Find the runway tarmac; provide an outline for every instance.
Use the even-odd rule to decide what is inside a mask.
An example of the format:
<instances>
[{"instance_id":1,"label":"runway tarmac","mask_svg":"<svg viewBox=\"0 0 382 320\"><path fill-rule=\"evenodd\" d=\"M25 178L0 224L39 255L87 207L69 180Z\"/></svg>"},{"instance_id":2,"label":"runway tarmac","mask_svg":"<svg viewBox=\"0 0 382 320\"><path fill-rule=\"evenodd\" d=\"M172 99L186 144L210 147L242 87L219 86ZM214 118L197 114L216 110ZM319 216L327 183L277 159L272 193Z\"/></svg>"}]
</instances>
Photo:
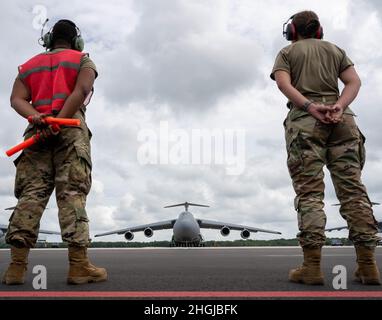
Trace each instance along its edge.
<instances>
[{"instance_id":1,"label":"runway tarmac","mask_svg":"<svg viewBox=\"0 0 382 320\"><path fill-rule=\"evenodd\" d=\"M352 291L382 291L382 286L364 286L351 280L356 265L354 247L327 247L323 249L323 270L326 280L325 286L308 286L287 282L288 270L301 264L302 257L301 249L292 247L242 247L238 248L187 248L97 249L89 249L89 256L93 264L107 268L109 277L107 282L77 286L67 285L66 280L68 266L66 249L35 249L31 251L29 263L27 280L24 285L12 286L0 285L0 292L4 297L5 291L33 291L32 281L35 275L31 273L34 265L44 265L47 270L47 291L95 291L99 292L118 291L140 292L147 291L197 291L201 292L222 291L252 291L335 291L332 282L335 275L332 272L335 265L342 265L346 267L348 275L347 290ZM10 259L9 250L3 248L0 252L0 273L5 270ZM377 252L377 262L382 268L382 247L378 247Z\"/></svg>"}]
</instances>

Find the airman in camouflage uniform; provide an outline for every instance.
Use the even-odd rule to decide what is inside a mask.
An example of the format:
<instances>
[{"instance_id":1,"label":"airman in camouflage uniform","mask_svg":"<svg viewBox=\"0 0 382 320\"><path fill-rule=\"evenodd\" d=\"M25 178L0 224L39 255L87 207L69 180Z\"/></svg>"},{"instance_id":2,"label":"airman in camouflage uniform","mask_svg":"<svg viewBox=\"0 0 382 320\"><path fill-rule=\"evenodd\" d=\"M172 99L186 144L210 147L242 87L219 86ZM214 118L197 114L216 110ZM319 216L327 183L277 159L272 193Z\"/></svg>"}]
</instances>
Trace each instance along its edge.
<instances>
[{"instance_id":1,"label":"airman in camouflage uniform","mask_svg":"<svg viewBox=\"0 0 382 320\"><path fill-rule=\"evenodd\" d=\"M323 284L323 276L320 268L321 248L325 242L325 233L326 217L324 211L324 176L323 167L326 165L331 175L336 194L341 204L340 213L347 222L349 229L349 237L356 246L358 267L356 274L356 278L366 284L380 284L379 273L375 262L374 249L379 238L377 224L373 215L372 206L365 187L361 181L361 172L365 162L365 138L355 123L354 114L348 106L356 98L360 85L360 81L351 61L343 50L329 42L321 40L322 30L317 15L310 11L304 11L292 16L292 22L287 28L289 38L293 43L281 50L277 56L271 76L277 83L279 88L289 99L288 106L290 110L284 123L287 154L287 164L296 195L294 203L297 212L299 232L297 236L304 252L304 263L300 268L291 270L289 277L291 281L309 284ZM338 77L344 82L345 88L340 96L338 86Z\"/></svg>"},{"instance_id":2,"label":"airman in camouflage uniform","mask_svg":"<svg viewBox=\"0 0 382 320\"><path fill-rule=\"evenodd\" d=\"M11 262L2 279L3 283L10 285L24 283L29 251L37 241L41 217L52 193L55 188L62 239L68 244L69 270L67 280L68 284L80 284L107 280L107 273L105 269L96 267L90 263L87 254L87 247L89 243L89 230L87 213L85 209L86 199L91 187L91 162L90 141L91 135L85 121L85 108L92 94L94 81L98 74L95 66L87 54L82 54L83 42L79 30L73 22L68 20L60 20L54 26L42 39L45 46L49 51L36 55L19 67L19 73L14 83L11 98L11 105L22 117L30 119L31 123L26 129L25 139L39 132L44 139L36 144L24 150L15 162L17 168L15 186L15 193L18 203L11 217L5 241L11 245ZM47 126L44 122L46 115L61 118L76 118L81 120L81 127L62 127L58 130Z\"/></svg>"}]
</instances>

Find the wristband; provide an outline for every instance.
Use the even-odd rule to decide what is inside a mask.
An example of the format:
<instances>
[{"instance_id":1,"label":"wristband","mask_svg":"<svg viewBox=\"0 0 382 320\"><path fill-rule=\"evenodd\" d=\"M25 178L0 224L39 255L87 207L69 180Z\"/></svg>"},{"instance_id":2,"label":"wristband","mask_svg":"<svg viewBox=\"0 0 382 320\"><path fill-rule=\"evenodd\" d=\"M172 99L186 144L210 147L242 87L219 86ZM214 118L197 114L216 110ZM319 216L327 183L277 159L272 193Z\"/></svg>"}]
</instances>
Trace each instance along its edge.
<instances>
[{"instance_id":1,"label":"wristband","mask_svg":"<svg viewBox=\"0 0 382 320\"><path fill-rule=\"evenodd\" d=\"M309 101L309 100L307 101L303 104L302 109L307 112L308 112L309 105L310 106L313 102L314 101Z\"/></svg>"}]
</instances>

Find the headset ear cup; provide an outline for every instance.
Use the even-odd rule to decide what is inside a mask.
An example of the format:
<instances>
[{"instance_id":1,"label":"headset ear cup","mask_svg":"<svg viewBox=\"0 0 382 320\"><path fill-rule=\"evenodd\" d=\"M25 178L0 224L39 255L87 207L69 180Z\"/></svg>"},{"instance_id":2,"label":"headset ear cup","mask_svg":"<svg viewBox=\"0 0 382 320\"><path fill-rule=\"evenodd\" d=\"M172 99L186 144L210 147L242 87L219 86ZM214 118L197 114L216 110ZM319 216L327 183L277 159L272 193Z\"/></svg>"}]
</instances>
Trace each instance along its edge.
<instances>
[{"instance_id":1,"label":"headset ear cup","mask_svg":"<svg viewBox=\"0 0 382 320\"><path fill-rule=\"evenodd\" d=\"M286 31L286 39L289 41L293 41L297 39L297 36L295 27L293 23L289 23L287 26Z\"/></svg>"},{"instance_id":2,"label":"headset ear cup","mask_svg":"<svg viewBox=\"0 0 382 320\"><path fill-rule=\"evenodd\" d=\"M51 32L47 32L43 37L43 47L47 48L45 49L50 49L52 45L52 34Z\"/></svg>"},{"instance_id":3,"label":"headset ear cup","mask_svg":"<svg viewBox=\"0 0 382 320\"><path fill-rule=\"evenodd\" d=\"M316 36L317 39L323 39L323 30L322 26L320 26L317 31Z\"/></svg>"},{"instance_id":4,"label":"headset ear cup","mask_svg":"<svg viewBox=\"0 0 382 320\"><path fill-rule=\"evenodd\" d=\"M76 50L82 52L84 48L84 42L83 38L79 35L80 36L76 36L73 41L73 46L74 50Z\"/></svg>"}]
</instances>

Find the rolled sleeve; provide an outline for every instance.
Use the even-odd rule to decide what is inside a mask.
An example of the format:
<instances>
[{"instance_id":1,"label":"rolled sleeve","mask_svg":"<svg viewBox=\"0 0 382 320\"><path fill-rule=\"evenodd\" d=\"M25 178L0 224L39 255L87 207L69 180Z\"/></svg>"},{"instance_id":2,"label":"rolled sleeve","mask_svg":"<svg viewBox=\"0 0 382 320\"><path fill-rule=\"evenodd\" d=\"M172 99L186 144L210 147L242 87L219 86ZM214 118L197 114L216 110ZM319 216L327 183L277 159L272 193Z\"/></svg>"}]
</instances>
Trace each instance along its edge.
<instances>
[{"instance_id":1,"label":"rolled sleeve","mask_svg":"<svg viewBox=\"0 0 382 320\"><path fill-rule=\"evenodd\" d=\"M90 68L95 71L95 75L96 79L98 76L98 72L95 63L90 59L89 55L85 54L81 59L80 65L80 69L85 68Z\"/></svg>"},{"instance_id":2,"label":"rolled sleeve","mask_svg":"<svg viewBox=\"0 0 382 320\"><path fill-rule=\"evenodd\" d=\"M337 47L340 51L342 55L342 58L340 64L339 70L339 74L340 74L348 68L352 66L354 66L354 64L350 58L349 58L344 50Z\"/></svg>"},{"instance_id":3,"label":"rolled sleeve","mask_svg":"<svg viewBox=\"0 0 382 320\"><path fill-rule=\"evenodd\" d=\"M287 55L282 49L278 54L275 60L275 62L271 73L270 76L272 80L275 80L275 72L281 70L290 73L290 66Z\"/></svg>"}]
</instances>

